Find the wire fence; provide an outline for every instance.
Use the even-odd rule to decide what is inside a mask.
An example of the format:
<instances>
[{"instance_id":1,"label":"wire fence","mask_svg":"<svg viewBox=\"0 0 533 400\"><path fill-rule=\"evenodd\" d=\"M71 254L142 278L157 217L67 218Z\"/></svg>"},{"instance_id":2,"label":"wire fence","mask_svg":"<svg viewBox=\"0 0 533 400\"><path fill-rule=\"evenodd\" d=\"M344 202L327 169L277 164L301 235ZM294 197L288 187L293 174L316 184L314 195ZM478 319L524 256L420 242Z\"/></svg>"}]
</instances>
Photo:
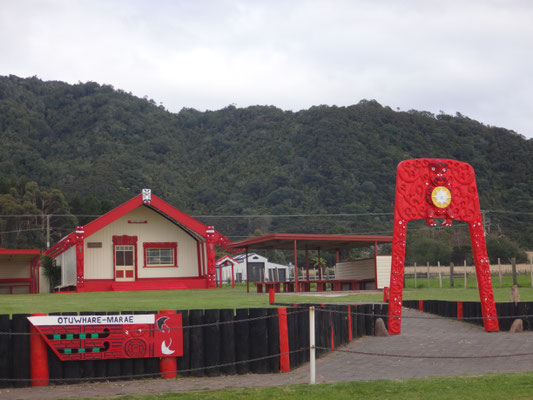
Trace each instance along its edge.
<instances>
[{"instance_id":1,"label":"wire fence","mask_svg":"<svg viewBox=\"0 0 533 400\"><path fill-rule=\"evenodd\" d=\"M502 359L533 356L533 352L524 351L501 354L456 355L444 353L440 354L407 354L403 353L367 351L363 349L344 348L343 345L349 343L348 340L334 345L335 330L342 329L353 330L353 326L346 323L342 325L336 325L332 319L333 315L339 315L342 321L347 321L349 317L355 320L361 317L369 317L373 324L381 317L385 322L397 317L391 316L386 313L344 310L340 308L348 305L323 305L319 306L291 304L293 310L287 310L286 316L302 315L313 312L326 315L327 318L320 318L305 330L298 333L302 335L313 336L308 342L301 342L298 348L282 351L281 346L276 353L257 357L252 357L245 360L234 360L230 362L218 362L214 364L167 371L140 373L112 374L104 376L53 377L48 379L17 377L0 377L0 384L29 383L43 381L55 383L72 383L125 380L163 377L169 374L177 374L181 376L202 371L207 371L257 362L319 350L324 353L331 351L362 356L399 359L460 360L473 360ZM217 321L210 323L194 324L170 329L198 329L265 320L278 317L278 313L229 321ZM409 313L401 319L426 320L457 320L457 317L429 315L414 313ZM314 341L314 334L320 332L320 325L329 320L326 324L326 338L322 337L316 345ZM500 319L526 319L533 318L533 314L503 315L496 318ZM2 331L0 335L26 336L39 333ZM465 316L462 321L480 321L488 318L476 316L472 317ZM307 356L303 360L314 360L314 357ZM324 339L326 343L330 340L332 345L324 346ZM143 329L143 332L150 332L156 329ZM310 315L308 321L316 321ZM276 305L289 306L280 303ZM355 307L362 305L351 305Z\"/></svg>"}]
</instances>

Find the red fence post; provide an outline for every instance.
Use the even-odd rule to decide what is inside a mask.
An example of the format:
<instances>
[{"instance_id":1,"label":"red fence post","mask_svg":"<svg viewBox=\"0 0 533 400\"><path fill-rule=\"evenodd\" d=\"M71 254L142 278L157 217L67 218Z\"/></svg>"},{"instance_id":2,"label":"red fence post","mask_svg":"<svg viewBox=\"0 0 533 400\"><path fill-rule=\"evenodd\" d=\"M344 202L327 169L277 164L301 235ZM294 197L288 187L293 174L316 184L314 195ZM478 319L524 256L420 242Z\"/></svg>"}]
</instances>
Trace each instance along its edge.
<instances>
[{"instance_id":1,"label":"red fence post","mask_svg":"<svg viewBox=\"0 0 533 400\"><path fill-rule=\"evenodd\" d=\"M168 379L175 378L177 375L177 357L160 357L160 370L162 377ZM176 310L165 310L160 312L160 314L176 314Z\"/></svg>"},{"instance_id":2,"label":"red fence post","mask_svg":"<svg viewBox=\"0 0 533 400\"><path fill-rule=\"evenodd\" d=\"M275 290L273 289L269 289L269 304L271 304L275 303Z\"/></svg>"},{"instance_id":3,"label":"red fence post","mask_svg":"<svg viewBox=\"0 0 533 400\"><path fill-rule=\"evenodd\" d=\"M457 319L460 321L464 320L463 319L463 303L462 301L458 301L457 304Z\"/></svg>"},{"instance_id":4,"label":"red fence post","mask_svg":"<svg viewBox=\"0 0 533 400\"><path fill-rule=\"evenodd\" d=\"M31 323L30 326L30 368L31 386L47 386L49 382L49 378L48 357L46 344L37 330ZM44 316L48 314L36 313L38 314L31 314L31 316Z\"/></svg>"},{"instance_id":5,"label":"red fence post","mask_svg":"<svg viewBox=\"0 0 533 400\"><path fill-rule=\"evenodd\" d=\"M423 306L423 300L419 300L419 311L422 312L424 311Z\"/></svg>"},{"instance_id":6,"label":"red fence post","mask_svg":"<svg viewBox=\"0 0 533 400\"><path fill-rule=\"evenodd\" d=\"M279 335L280 351L280 372L290 372L289 344L288 330L287 317L287 308L278 308Z\"/></svg>"}]
</instances>

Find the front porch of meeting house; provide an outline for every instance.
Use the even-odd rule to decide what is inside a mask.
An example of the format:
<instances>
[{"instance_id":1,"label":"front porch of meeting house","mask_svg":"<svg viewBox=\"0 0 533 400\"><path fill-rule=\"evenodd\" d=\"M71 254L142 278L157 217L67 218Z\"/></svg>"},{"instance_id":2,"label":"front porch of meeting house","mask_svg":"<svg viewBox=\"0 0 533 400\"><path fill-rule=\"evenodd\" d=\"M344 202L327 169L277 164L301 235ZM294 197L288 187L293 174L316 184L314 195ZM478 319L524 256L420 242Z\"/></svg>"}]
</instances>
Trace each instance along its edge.
<instances>
[{"instance_id":1,"label":"front porch of meeting house","mask_svg":"<svg viewBox=\"0 0 533 400\"><path fill-rule=\"evenodd\" d=\"M244 248L247 254L251 250L266 250L270 249L289 250L293 253L293 279L285 282L267 281L253 282L258 293L267 292L272 289L276 292L309 292L313 289L320 292L330 289L334 291L371 289L382 288L389 285L390 273L390 256L378 256L378 244L392 243L392 236L333 235L309 234L272 234L231 243L229 246L233 248ZM335 252L336 265L335 279L325 279L320 263L321 257L321 252ZM369 247L374 256L362 260L346 261L341 261L341 255L351 248ZM311 280L310 271L310 256L316 256L318 261L318 276ZM303 276L299 276L298 251L305 253L305 265ZM250 290L250 276L247 272L247 292Z\"/></svg>"}]
</instances>

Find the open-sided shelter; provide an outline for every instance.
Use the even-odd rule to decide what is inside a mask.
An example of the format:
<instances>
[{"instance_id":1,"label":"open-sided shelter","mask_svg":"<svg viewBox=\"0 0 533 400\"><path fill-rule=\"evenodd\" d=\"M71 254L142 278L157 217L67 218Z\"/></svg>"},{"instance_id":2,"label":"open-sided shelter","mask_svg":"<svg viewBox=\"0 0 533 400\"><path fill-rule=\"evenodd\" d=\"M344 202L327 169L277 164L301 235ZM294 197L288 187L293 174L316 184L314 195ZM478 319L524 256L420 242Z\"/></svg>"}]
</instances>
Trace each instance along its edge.
<instances>
[{"instance_id":1,"label":"open-sided shelter","mask_svg":"<svg viewBox=\"0 0 533 400\"><path fill-rule=\"evenodd\" d=\"M150 189L144 189L142 193L84 226L79 227L43 254L56 259L62 270L62 281L59 290L73 290L78 292L128 290L189 289L216 287L215 272L215 245L219 245L229 250L227 245L229 240L214 229L189 216L151 193Z\"/></svg>"},{"instance_id":2,"label":"open-sided shelter","mask_svg":"<svg viewBox=\"0 0 533 400\"><path fill-rule=\"evenodd\" d=\"M244 248L247 254L250 249L273 249L292 250L294 258L294 287L288 283L284 284L285 289L298 292L310 290L309 261L309 251L316 251L319 260L321 251L337 251L352 248L374 246L374 257L370 264L372 268L368 269L368 262L365 263L365 276L357 275L360 265L352 263L344 266L347 270L344 278L327 281L323 280L321 268L319 268L319 277L316 290L324 290L329 282L333 287L341 290L346 286L350 288L367 287L366 283L373 283L374 288L378 287L378 276L379 278L377 247L379 243L392 243L392 236L356 235L333 235L311 234L272 234L231 243L230 248ZM300 280L297 273L298 267L297 250L305 250L305 261L306 274L304 279ZM390 255L382 264L384 268L390 272ZM265 287L273 286L278 291L280 285L265 282ZM261 282L255 282L260 292ZM387 278L382 278L382 282L388 282ZM250 282L247 278L247 287ZM352 278L351 274L357 274Z\"/></svg>"}]
</instances>

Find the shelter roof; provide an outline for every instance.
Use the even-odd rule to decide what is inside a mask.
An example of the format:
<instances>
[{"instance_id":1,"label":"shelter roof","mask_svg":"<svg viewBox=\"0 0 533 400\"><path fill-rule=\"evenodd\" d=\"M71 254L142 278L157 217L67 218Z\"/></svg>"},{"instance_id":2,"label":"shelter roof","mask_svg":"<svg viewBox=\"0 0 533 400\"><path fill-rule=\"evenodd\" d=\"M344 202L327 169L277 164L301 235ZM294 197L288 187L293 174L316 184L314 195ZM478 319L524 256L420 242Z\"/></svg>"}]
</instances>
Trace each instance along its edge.
<instances>
[{"instance_id":1,"label":"shelter roof","mask_svg":"<svg viewBox=\"0 0 533 400\"><path fill-rule=\"evenodd\" d=\"M354 235L336 235L314 234L284 234L271 234L230 243L229 247L234 248L265 249L294 249L295 242L298 249L305 249L306 247L310 250L318 249L323 250L332 250L371 246L377 243L392 243L392 236Z\"/></svg>"},{"instance_id":2,"label":"shelter roof","mask_svg":"<svg viewBox=\"0 0 533 400\"><path fill-rule=\"evenodd\" d=\"M14 260L23 261L29 261L33 259L41 254L41 249L6 249L0 248L0 261L10 261Z\"/></svg>"}]
</instances>

